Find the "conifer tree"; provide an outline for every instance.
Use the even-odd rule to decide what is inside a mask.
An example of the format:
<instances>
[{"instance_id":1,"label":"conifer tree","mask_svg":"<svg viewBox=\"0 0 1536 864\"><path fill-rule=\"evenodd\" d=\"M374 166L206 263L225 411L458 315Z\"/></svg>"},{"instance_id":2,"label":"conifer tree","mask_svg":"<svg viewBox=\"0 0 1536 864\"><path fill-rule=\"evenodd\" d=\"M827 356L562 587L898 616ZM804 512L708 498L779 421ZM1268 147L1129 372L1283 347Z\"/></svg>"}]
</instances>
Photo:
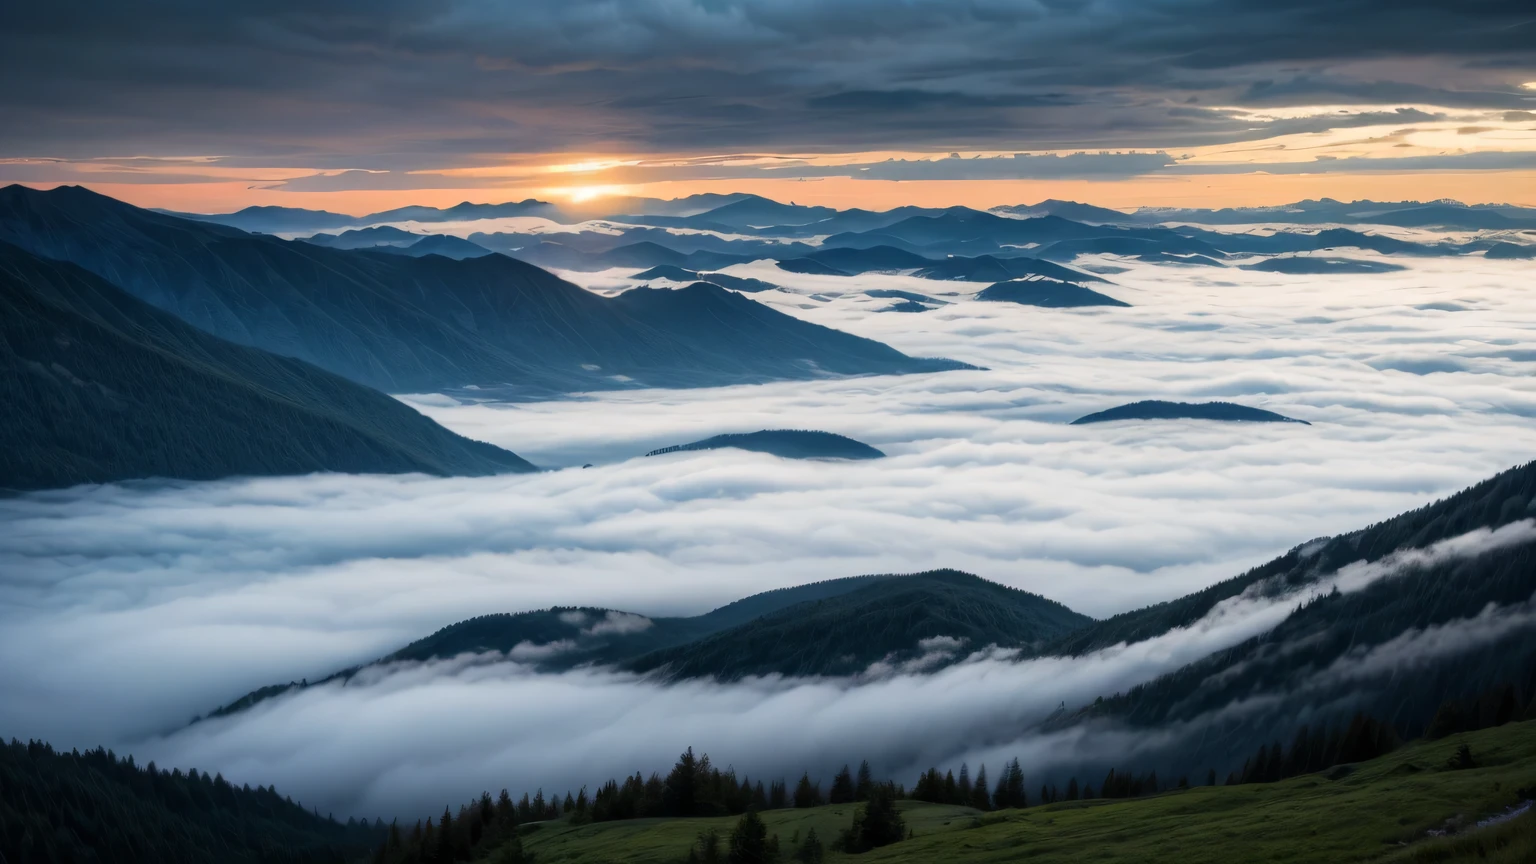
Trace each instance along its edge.
<instances>
[{"instance_id":1,"label":"conifer tree","mask_svg":"<svg viewBox=\"0 0 1536 864\"><path fill-rule=\"evenodd\" d=\"M874 780L873 782L871 768L867 760L862 760L858 770L855 787L855 799L859 801L867 801L873 790Z\"/></svg>"},{"instance_id":2,"label":"conifer tree","mask_svg":"<svg viewBox=\"0 0 1536 864\"><path fill-rule=\"evenodd\" d=\"M978 769L972 793L970 806L983 811L992 809L992 802L984 763Z\"/></svg>"},{"instance_id":3,"label":"conifer tree","mask_svg":"<svg viewBox=\"0 0 1536 864\"><path fill-rule=\"evenodd\" d=\"M872 792L870 800L856 809L850 826L843 838L843 847L845 851L856 854L898 842L908 836L904 821L895 806L895 790L888 784L878 784Z\"/></svg>"},{"instance_id":4,"label":"conifer tree","mask_svg":"<svg viewBox=\"0 0 1536 864\"><path fill-rule=\"evenodd\" d=\"M749 809L738 821L732 832L729 843L728 861L732 864L767 864L767 829L755 810Z\"/></svg>"},{"instance_id":5,"label":"conifer tree","mask_svg":"<svg viewBox=\"0 0 1536 864\"><path fill-rule=\"evenodd\" d=\"M828 797L829 803L834 804L848 803L855 800L855 790L853 778L849 770L849 766L845 764L835 776Z\"/></svg>"},{"instance_id":6,"label":"conifer tree","mask_svg":"<svg viewBox=\"0 0 1536 864\"><path fill-rule=\"evenodd\" d=\"M702 864L720 864L722 858L720 846L720 837L717 831L712 828L699 834L696 842L697 860Z\"/></svg>"},{"instance_id":7,"label":"conifer tree","mask_svg":"<svg viewBox=\"0 0 1536 864\"><path fill-rule=\"evenodd\" d=\"M807 832L804 838L798 842L793 854L794 861L804 864L822 864L825 854L825 849L824 845L817 835L813 826Z\"/></svg>"},{"instance_id":8,"label":"conifer tree","mask_svg":"<svg viewBox=\"0 0 1536 864\"><path fill-rule=\"evenodd\" d=\"M794 807L799 808L806 808L819 806L823 803L819 784L813 784L806 771L798 783L794 795Z\"/></svg>"},{"instance_id":9,"label":"conifer tree","mask_svg":"<svg viewBox=\"0 0 1536 864\"><path fill-rule=\"evenodd\" d=\"M438 829L437 843L435 860L441 864L451 864L454 858L453 829L452 818L449 809L445 807Z\"/></svg>"}]
</instances>

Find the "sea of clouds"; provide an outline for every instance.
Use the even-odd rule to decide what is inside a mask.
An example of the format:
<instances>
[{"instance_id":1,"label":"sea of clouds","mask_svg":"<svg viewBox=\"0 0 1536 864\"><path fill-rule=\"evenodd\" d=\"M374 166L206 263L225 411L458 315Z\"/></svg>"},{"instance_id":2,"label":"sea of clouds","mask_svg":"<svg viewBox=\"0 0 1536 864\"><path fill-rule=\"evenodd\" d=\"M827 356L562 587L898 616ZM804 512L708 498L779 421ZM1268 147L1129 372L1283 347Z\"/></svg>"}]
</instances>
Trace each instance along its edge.
<instances>
[{"instance_id":1,"label":"sea of clouds","mask_svg":"<svg viewBox=\"0 0 1536 864\"><path fill-rule=\"evenodd\" d=\"M1121 262L1103 292L1135 304L1129 309L1050 310L971 301L977 286L888 275L821 277L787 274L763 262L730 270L787 286L756 297L806 319L885 341L911 354L965 359L986 371L786 383L692 391L622 391L533 404L480 404L428 394L403 398L456 431L505 446L555 472L473 479L326 475L188 484L141 483L45 492L0 502L0 735L47 738L62 746L106 745L279 788L328 810L406 815L491 788L591 784L623 771L663 769L689 743L754 773L801 763L812 771L868 755L893 772L934 761L1051 751L1014 733L1063 704L1070 708L1196 657L1217 637L1123 649L1163 653L1159 662L1077 662L1074 672L985 654L931 676L890 674L871 681L660 685L596 669L543 677L514 662L470 658L391 671L366 688L315 688L240 718L181 729L188 719L260 685L323 674L381 655L450 622L474 615L580 603L650 615L692 614L757 591L848 575L955 567L1042 594L1096 617L1179 595L1236 574L1310 538L1349 530L1422 504L1531 457L1536 450L1535 307L1520 263L1461 258L1412 260L1409 271L1339 278ZM882 448L890 458L858 463L792 462L730 450L636 458L654 448L758 428L820 428ZM1066 424L1080 415L1143 398L1240 401L1313 424ZM886 313L866 288L910 289L952 302L924 314ZM625 286L622 273L568 274L597 291Z\"/></svg>"}]
</instances>

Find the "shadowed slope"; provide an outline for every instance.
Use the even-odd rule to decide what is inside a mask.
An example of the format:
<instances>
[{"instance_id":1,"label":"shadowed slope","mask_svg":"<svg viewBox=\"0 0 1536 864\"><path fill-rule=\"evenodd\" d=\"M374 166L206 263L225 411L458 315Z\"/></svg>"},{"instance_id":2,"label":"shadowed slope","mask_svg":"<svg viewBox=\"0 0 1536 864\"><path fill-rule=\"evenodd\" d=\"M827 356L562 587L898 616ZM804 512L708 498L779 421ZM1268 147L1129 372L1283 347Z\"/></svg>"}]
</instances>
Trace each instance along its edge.
<instances>
[{"instance_id":1,"label":"shadowed slope","mask_svg":"<svg viewBox=\"0 0 1536 864\"><path fill-rule=\"evenodd\" d=\"M1091 619L1045 598L950 569L879 579L852 592L792 606L694 642L648 654L625 664L636 671L659 671L672 678L710 677L725 680L761 675L849 675L862 673L878 662L916 672L940 667L988 646L1027 647L1059 637L1091 623Z\"/></svg>"},{"instance_id":2,"label":"shadowed slope","mask_svg":"<svg viewBox=\"0 0 1536 864\"><path fill-rule=\"evenodd\" d=\"M472 474L535 470L527 461L497 447L457 436L400 402L299 361L232 344L191 327L73 265L42 259L0 242L0 371L8 419L0 429L0 488L33 489L143 477L210 479L234 475L298 474L319 471Z\"/></svg>"}]
</instances>

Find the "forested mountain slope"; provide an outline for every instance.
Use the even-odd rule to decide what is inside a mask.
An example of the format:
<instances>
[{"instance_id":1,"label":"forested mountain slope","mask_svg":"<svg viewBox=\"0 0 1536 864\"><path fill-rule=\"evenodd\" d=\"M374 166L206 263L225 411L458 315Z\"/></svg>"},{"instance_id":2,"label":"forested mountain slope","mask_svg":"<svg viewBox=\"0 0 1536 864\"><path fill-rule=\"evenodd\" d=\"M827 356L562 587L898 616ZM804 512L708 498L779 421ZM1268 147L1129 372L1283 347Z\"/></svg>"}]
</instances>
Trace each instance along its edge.
<instances>
[{"instance_id":1,"label":"forested mountain slope","mask_svg":"<svg viewBox=\"0 0 1536 864\"><path fill-rule=\"evenodd\" d=\"M35 862L110 862L114 864L183 864L285 862L292 864L339 864L356 860L386 838L384 827L366 822L342 824L315 814L272 789L241 787L199 771L159 770L152 764L141 767L108 751L58 752L45 744L0 743L0 861L28 864Z\"/></svg>"},{"instance_id":2,"label":"forested mountain slope","mask_svg":"<svg viewBox=\"0 0 1536 864\"><path fill-rule=\"evenodd\" d=\"M227 342L190 326L73 265L37 257L0 242L0 392L8 411L0 430L0 488L33 489L146 477L195 479L334 471L361 473L421 472L444 475L531 471L534 467L513 453L454 434L399 401L299 361Z\"/></svg>"}]
</instances>

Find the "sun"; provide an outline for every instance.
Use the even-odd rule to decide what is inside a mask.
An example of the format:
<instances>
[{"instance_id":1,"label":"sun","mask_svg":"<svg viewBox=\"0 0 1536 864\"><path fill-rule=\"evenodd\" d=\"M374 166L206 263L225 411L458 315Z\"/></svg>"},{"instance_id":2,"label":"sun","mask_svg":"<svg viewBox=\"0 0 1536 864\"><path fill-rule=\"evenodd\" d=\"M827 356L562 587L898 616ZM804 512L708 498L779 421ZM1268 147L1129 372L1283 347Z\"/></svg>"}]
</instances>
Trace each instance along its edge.
<instances>
[{"instance_id":1,"label":"sun","mask_svg":"<svg viewBox=\"0 0 1536 864\"><path fill-rule=\"evenodd\" d=\"M591 185L585 186L566 187L563 191L572 202L585 202L597 198L611 196L617 194L621 191L621 187L610 185Z\"/></svg>"}]
</instances>

